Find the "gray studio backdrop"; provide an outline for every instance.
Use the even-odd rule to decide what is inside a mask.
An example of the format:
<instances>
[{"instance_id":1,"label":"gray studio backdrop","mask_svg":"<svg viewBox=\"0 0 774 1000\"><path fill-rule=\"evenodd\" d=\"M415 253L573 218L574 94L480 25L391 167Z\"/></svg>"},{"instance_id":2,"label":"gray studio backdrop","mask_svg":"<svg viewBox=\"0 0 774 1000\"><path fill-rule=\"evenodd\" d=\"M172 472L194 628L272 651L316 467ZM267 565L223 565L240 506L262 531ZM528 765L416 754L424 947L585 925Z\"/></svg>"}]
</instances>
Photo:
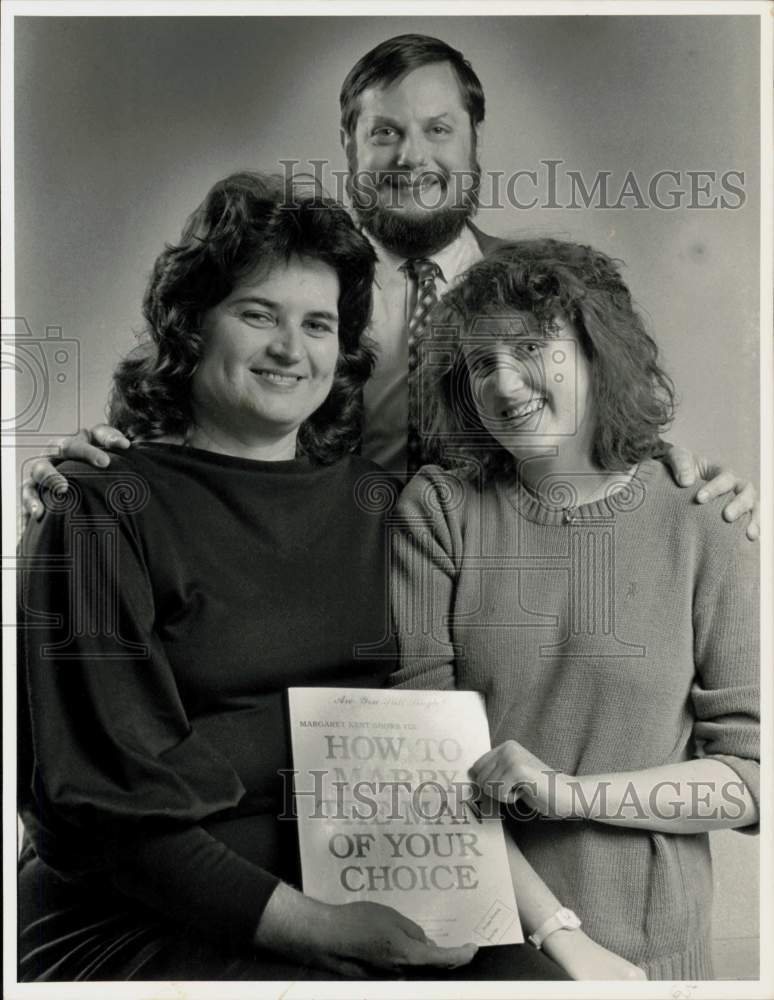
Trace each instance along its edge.
<instances>
[{"instance_id":1,"label":"gray studio backdrop","mask_svg":"<svg viewBox=\"0 0 774 1000\"><path fill-rule=\"evenodd\" d=\"M664 17L20 18L15 19L16 267L17 314L27 320L30 354L49 392L20 418L22 461L36 452L42 439L102 420L111 369L141 327L140 300L153 259L215 179L237 168L278 169L278 160L326 160L330 173L346 168L338 140L338 90L349 68L362 53L390 35L413 31L439 36L466 53L484 84L488 105L481 165L503 174L502 186L518 171L528 171L511 190L523 207L481 208L478 222L492 234L548 234L589 242L626 262L628 281L662 349L683 401L670 438L758 478L759 45L757 17ZM720 972L752 976L757 933L757 848L755 839L724 832L713 839L718 864L717 934ZM589 192L605 172L607 200L597 192L585 208L577 177ZM17 413L41 388L22 377Z\"/></svg>"}]
</instances>

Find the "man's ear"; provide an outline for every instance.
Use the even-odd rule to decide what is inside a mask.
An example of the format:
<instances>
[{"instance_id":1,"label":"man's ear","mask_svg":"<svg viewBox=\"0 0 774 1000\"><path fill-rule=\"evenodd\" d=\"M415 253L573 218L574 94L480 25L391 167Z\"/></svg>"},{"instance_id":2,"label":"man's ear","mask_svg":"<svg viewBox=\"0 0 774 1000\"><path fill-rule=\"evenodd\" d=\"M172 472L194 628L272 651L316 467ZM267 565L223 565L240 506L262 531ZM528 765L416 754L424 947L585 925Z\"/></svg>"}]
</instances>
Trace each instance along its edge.
<instances>
[{"instance_id":1,"label":"man's ear","mask_svg":"<svg viewBox=\"0 0 774 1000\"><path fill-rule=\"evenodd\" d=\"M340 141L342 149L346 151L348 139L348 135L346 131L343 127L340 127L339 132L340 137Z\"/></svg>"},{"instance_id":2,"label":"man's ear","mask_svg":"<svg viewBox=\"0 0 774 1000\"><path fill-rule=\"evenodd\" d=\"M476 142L476 156L479 161L482 153L484 142L484 122L482 121L477 124L473 129Z\"/></svg>"}]
</instances>

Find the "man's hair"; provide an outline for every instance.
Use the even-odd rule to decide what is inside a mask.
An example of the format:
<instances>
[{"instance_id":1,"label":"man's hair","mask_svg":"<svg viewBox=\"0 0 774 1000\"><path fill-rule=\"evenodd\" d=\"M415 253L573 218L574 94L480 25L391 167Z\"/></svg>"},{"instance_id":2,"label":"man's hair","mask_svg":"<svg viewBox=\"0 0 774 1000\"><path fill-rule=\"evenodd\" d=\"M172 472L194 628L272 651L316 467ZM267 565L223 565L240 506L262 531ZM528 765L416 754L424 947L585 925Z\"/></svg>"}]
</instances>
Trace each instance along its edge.
<instances>
[{"instance_id":1,"label":"man's hair","mask_svg":"<svg viewBox=\"0 0 774 1000\"><path fill-rule=\"evenodd\" d=\"M467 112L474 128L485 119L485 98L480 80L462 53L440 40L429 36L414 34L406 34L393 37L381 43L364 55L350 71L343 84L340 95L341 125L346 135L351 136L356 125L359 112L359 99L364 90L372 86L387 87L415 69L430 64L448 62L456 75Z\"/></svg>"},{"instance_id":2,"label":"man's hair","mask_svg":"<svg viewBox=\"0 0 774 1000\"><path fill-rule=\"evenodd\" d=\"M420 348L420 363L415 373L421 394L424 451L429 459L448 467L468 463L479 468L485 479L513 476L514 458L487 432L477 415L468 366L463 351L467 335L471 345L481 341L481 333L470 335L478 318L531 312L543 337L555 335L557 316L573 321L591 368L596 423L593 444L593 459L604 470L619 470L664 451L659 433L672 421L675 403L673 382L658 364L658 349L633 306L631 297L614 260L590 247L551 239L537 239L506 243L471 267L435 308ZM526 332L526 325L512 324L514 339Z\"/></svg>"},{"instance_id":3,"label":"man's hair","mask_svg":"<svg viewBox=\"0 0 774 1000\"><path fill-rule=\"evenodd\" d=\"M203 315L229 295L242 277L287 263L293 258L307 258L328 264L339 277L339 354L331 391L321 406L299 428L297 452L324 465L357 448L362 419L362 387L372 371L375 355L363 334L370 317L375 254L344 209L332 199L290 192L281 177L240 171L216 183L189 218L178 243L166 246L155 262L143 302L148 337L115 369L108 420L131 438L151 438L169 434L185 434L193 424L191 381L202 354L206 336L202 330Z\"/></svg>"}]
</instances>

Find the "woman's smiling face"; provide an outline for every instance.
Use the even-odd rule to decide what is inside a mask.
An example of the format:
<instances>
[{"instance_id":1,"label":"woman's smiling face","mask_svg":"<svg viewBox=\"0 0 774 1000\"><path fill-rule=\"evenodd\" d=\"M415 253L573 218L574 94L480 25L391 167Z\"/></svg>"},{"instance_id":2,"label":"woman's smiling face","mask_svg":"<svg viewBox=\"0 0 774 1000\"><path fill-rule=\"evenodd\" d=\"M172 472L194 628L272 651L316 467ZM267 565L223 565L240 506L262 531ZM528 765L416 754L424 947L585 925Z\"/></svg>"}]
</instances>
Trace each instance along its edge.
<instances>
[{"instance_id":1,"label":"woman's smiling face","mask_svg":"<svg viewBox=\"0 0 774 1000\"><path fill-rule=\"evenodd\" d=\"M339 278L332 268L317 259L295 257L266 271L262 269L240 280L229 295L205 315L202 326L204 351L192 381L194 420L197 428L219 443L246 446L285 439L294 444L299 426L321 406L331 390L339 350L338 323Z\"/></svg>"},{"instance_id":2,"label":"woman's smiling face","mask_svg":"<svg viewBox=\"0 0 774 1000\"><path fill-rule=\"evenodd\" d=\"M558 460L586 464L591 455L594 428L591 366L574 323L560 317L555 318L555 331L549 337L542 334L532 313L520 313L513 315L495 315L480 319L463 348L468 368L474 405L482 424L497 441L516 458L556 456Z\"/></svg>"}]
</instances>

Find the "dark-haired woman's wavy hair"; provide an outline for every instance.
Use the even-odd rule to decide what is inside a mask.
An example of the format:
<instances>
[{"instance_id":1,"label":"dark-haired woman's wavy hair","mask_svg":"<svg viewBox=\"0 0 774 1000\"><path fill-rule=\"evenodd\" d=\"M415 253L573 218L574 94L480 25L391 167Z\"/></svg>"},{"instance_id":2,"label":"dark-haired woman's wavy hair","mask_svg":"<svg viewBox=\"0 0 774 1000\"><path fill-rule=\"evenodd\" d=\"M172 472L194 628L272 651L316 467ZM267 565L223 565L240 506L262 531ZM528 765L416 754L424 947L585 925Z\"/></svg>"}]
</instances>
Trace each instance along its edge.
<instances>
[{"instance_id":1,"label":"dark-haired woman's wavy hair","mask_svg":"<svg viewBox=\"0 0 774 1000\"><path fill-rule=\"evenodd\" d=\"M202 331L203 315L229 295L241 278L298 257L324 262L336 272L339 282L339 354L330 395L299 428L297 453L325 465L357 448L362 428L362 387L374 368L374 353L364 333L370 317L375 254L340 203L321 195L293 190L278 176L241 171L217 182L188 220L178 243L166 246L155 262L143 302L148 337L115 371L109 409L109 421L129 437L148 439L170 434L185 436L193 424L191 380L200 360L205 338Z\"/></svg>"},{"instance_id":2,"label":"dark-haired woman's wavy hair","mask_svg":"<svg viewBox=\"0 0 774 1000\"><path fill-rule=\"evenodd\" d=\"M673 418L675 402L673 382L658 363L658 349L633 307L631 296L613 260L588 246L550 239L507 242L471 268L441 300L426 331L415 376L422 401L424 451L427 458L447 467L471 464L487 479L514 475L514 458L489 434L478 417L463 346L480 317L532 313L543 337L556 335L558 317L574 323L591 368L596 425L593 443L593 460L603 470L621 470L664 451L660 435Z\"/></svg>"}]
</instances>

